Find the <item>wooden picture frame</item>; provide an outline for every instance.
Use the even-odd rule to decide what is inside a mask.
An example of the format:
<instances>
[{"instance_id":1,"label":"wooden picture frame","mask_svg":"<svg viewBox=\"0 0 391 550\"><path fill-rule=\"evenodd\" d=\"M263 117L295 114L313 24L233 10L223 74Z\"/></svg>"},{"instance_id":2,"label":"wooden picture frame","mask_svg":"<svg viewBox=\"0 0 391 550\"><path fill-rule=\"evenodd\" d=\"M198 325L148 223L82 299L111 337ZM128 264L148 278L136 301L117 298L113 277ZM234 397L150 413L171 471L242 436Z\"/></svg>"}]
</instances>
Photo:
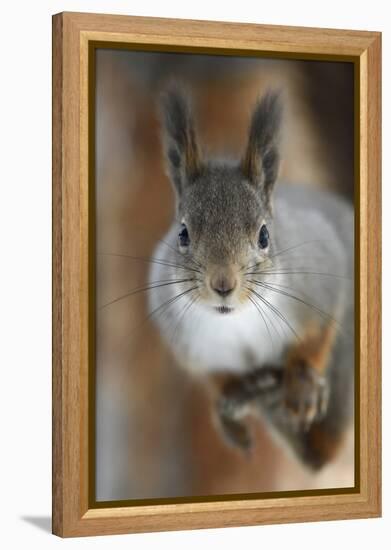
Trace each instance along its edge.
<instances>
[{"instance_id":1,"label":"wooden picture frame","mask_svg":"<svg viewBox=\"0 0 391 550\"><path fill-rule=\"evenodd\" d=\"M381 437L380 402L381 396L380 349L381 172L381 33L373 32L287 27L73 13L61 13L53 17L53 533L61 537L294 522L375 517L381 515ZM131 44L138 48L177 51L194 49L221 52L236 51L241 55L261 53L267 56L330 60L343 57L355 65L355 117L356 184L358 188L356 203L356 300L357 305L356 338L358 384L356 390L357 483L353 490L346 492L310 493L293 496L270 495L260 498L110 507L95 507L91 495L91 479L89 436L93 399L89 366L93 358L91 339L93 319L89 285L93 250L93 212L88 206L93 197L89 135L93 127L88 83L93 70L93 47L106 42Z\"/></svg>"}]
</instances>

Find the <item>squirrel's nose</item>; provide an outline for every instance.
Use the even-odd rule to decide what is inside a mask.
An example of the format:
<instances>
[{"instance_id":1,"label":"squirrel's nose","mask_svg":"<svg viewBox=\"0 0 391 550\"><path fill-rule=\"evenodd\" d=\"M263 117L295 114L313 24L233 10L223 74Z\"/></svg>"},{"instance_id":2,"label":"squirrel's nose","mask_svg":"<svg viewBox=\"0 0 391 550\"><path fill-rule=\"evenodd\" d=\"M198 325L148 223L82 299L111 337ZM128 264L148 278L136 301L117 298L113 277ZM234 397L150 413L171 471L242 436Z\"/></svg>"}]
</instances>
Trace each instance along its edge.
<instances>
[{"instance_id":1,"label":"squirrel's nose","mask_svg":"<svg viewBox=\"0 0 391 550\"><path fill-rule=\"evenodd\" d=\"M221 275L211 280L211 286L214 291L221 297L225 297L232 293L236 285L236 281L233 277L223 276Z\"/></svg>"}]
</instances>

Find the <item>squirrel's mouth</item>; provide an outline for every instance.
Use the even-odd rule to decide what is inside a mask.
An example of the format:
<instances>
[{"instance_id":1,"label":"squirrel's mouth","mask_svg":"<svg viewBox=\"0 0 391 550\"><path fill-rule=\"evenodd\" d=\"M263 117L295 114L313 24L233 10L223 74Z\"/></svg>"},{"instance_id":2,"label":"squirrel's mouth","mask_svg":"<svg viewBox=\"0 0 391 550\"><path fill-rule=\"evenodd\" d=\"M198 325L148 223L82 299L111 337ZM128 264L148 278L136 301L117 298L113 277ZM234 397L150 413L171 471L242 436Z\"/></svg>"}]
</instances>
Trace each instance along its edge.
<instances>
[{"instance_id":1,"label":"squirrel's mouth","mask_svg":"<svg viewBox=\"0 0 391 550\"><path fill-rule=\"evenodd\" d=\"M228 314L234 311L234 309L233 307L229 307L224 305L220 306L216 306L215 309L218 313L223 314Z\"/></svg>"}]
</instances>

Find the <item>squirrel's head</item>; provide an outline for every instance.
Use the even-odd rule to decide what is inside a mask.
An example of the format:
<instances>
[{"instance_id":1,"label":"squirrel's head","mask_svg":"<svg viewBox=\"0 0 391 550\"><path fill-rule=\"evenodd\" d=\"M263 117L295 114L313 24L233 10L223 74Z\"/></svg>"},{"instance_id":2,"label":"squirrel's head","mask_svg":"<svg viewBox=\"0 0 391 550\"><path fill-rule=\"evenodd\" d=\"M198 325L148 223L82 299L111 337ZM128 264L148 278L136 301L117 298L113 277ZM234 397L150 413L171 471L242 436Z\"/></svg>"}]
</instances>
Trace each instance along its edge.
<instances>
[{"instance_id":1,"label":"squirrel's head","mask_svg":"<svg viewBox=\"0 0 391 550\"><path fill-rule=\"evenodd\" d=\"M167 169L176 194L177 246L178 253L182 255L184 265L196 266L200 274L198 278L198 292L202 301L224 313L236 308L248 300L249 271L256 266L267 265L272 248L273 235L272 228L272 193L279 169L279 151L278 147L282 108L279 93L268 92L255 106L251 118L246 146L242 158L237 160L222 161L204 158L199 144L192 111L188 97L180 88L175 86L168 89L162 96L161 108Z\"/></svg>"}]
</instances>

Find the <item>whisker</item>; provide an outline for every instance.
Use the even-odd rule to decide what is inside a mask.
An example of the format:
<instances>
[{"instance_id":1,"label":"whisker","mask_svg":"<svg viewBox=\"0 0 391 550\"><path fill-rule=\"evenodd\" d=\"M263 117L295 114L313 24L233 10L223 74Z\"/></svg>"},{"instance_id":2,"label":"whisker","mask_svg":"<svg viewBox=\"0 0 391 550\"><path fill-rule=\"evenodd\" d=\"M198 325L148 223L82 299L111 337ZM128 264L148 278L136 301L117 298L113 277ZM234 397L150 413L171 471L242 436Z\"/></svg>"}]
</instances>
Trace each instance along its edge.
<instances>
[{"instance_id":1,"label":"whisker","mask_svg":"<svg viewBox=\"0 0 391 550\"><path fill-rule=\"evenodd\" d=\"M274 284L263 283L263 282L252 280L251 282L257 285L270 290L279 294L290 298L295 300L312 309L315 311L325 319L334 323L341 328L340 325L336 319L332 317L332 316L315 305L299 297L280 289L274 288ZM276 285L279 286L284 286L282 285Z\"/></svg>"},{"instance_id":2,"label":"whisker","mask_svg":"<svg viewBox=\"0 0 391 550\"><path fill-rule=\"evenodd\" d=\"M278 251L270 257L272 259L283 254L309 244L311 244L323 242L327 242L326 239L315 239L317 240L313 240L305 241L301 243L287 248L282 250Z\"/></svg>"},{"instance_id":3,"label":"whisker","mask_svg":"<svg viewBox=\"0 0 391 550\"><path fill-rule=\"evenodd\" d=\"M268 307L286 324L298 340L301 341L300 337L283 314L269 301L256 291L253 289L251 289L252 294L253 293Z\"/></svg>"},{"instance_id":4,"label":"whisker","mask_svg":"<svg viewBox=\"0 0 391 550\"><path fill-rule=\"evenodd\" d=\"M280 257L277 264L273 264L270 267L278 268L281 266L283 269L287 267L287 263L290 262L304 261L311 262L317 262L328 257L324 254L315 254L307 255ZM310 263L308 267L300 266L300 269L310 269L313 267ZM299 268L299 266L295 265L288 265L289 268ZM265 269L270 269L268 267Z\"/></svg>"},{"instance_id":5,"label":"whisker","mask_svg":"<svg viewBox=\"0 0 391 550\"><path fill-rule=\"evenodd\" d=\"M185 316L196 302L199 298L199 296L192 296L187 304L183 307L181 312L179 316L173 332L172 341L174 345L176 341L176 337L178 329Z\"/></svg>"},{"instance_id":6,"label":"whisker","mask_svg":"<svg viewBox=\"0 0 391 550\"><path fill-rule=\"evenodd\" d=\"M182 269L196 272L201 273L201 271L189 266L184 263L180 264L172 262L170 262L160 258L148 258L133 256L125 254L109 253L98 253L98 255L120 257L130 259L130 260L141 261L149 263L153 263L164 266Z\"/></svg>"},{"instance_id":7,"label":"whisker","mask_svg":"<svg viewBox=\"0 0 391 550\"><path fill-rule=\"evenodd\" d=\"M168 243L168 242L161 238L157 239L157 242L161 242L160 243L165 245L172 251L180 257L183 258L182 254L174 247Z\"/></svg>"},{"instance_id":8,"label":"whisker","mask_svg":"<svg viewBox=\"0 0 391 550\"><path fill-rule=\"evenodd\" d=\"M267 331L272 345L272 349L274 350L274 342L272 338L270 330L268 325L266 322L265 316L260 305L256 303L256 302L248 293L248 296L247 296L250 301L254 306L260 314L262 318Z\"/></svg>"},{"instance_id":9,"label":"whisker","mask_svg":"<svg viewBox=\"0 0 391 550\"><path fill-rule=\"evenodd\" d=\"M129 292L125 294L120 296L113 300L99 307L98 309L101 310L121 300L136 294L140 292L151 290L158 288L186 282L193 282L197 279L193 278L187 278L185 279L177 279L173 280L171 279L154 282L144 286L136 288Z\"/></svg>"},{"instance_id":10,"label":"whisker","mask_svg":"<svg viewBox=\"0 0 391 550\"><path fill-rule=\"evenodd\" d=\"M346 276L329 273L318 272L310 271L290 271L286 270L272 271L263 270L261 271L246 272L245 275L287 275L287 274L291 275L295 274L300 275L314 275L323 276L352 281L351 277L346 277Z\"/></svg>"},{"instance_id":11,"label":"whisker","mask_svg":"<svg viewBox=\"0 0 391 550\"><path fill-rule=\"evenodd\" d=\"M169 306L173 304L184 296L198 288L197 284L189 289L185 290L166 301L161 304L157 307L144 318L142 322L133 329L131 335L135 331L139 329L149 320L156 314L160 314L168 309Z\"/></svg>"},{"instance_id":12,"label":"whisker","mask_svg":"<svg viewBox=\"0 0 391 550\"><path fill-rule=\"evenodd\" d=\"M159 242L165 245L177 255L182 259L184 258L182 254L175 248L163 239L158 239L158 243ZM202 269L202 267L200 263L198 262L193 258L186 258L186 261L195 265L198 269Z\"/></svg>"},{"instance_id":13,"label":"whisker","mask_svg":"<svg viewBox=\"0 0 391 550\"><path fill-rule=\"evenodd\" d=\"M271 282L267 282L269 283L264 283L275 287L279 287L287 289L295 292L299 294L304 298L309 300L311 299L308 295L301 291L291 286L279 283ZM260 281L256 280L256 282L262 282L264 281Z\"/></svg>"},{"instance_id":14,"label":"whisker","mask_svg":"<svg viewBox=\"0 0 391 550\"><path fill-rule=\"evenodd\" d=\"M318 242L326 242L326 240L324 239L319 239L315 240L305 241L301 243L279 251L268 257L270 259L274 259L274 258L283 254L301 247L307 244L312 244ZM262 264L266 260L261 261L242 269L252 269Z\"/></svg>"},{"instance_id":15,"label":"whisker","mask_svg":"<svg viewBox=\"0 0 391 550\"><path fill-rule=\"evenodd\" d=\"M264 310L265 316L266 314L278 337L280 338L284 336L284 328L281 324L281 320L277 317L278 325L281 331L281 335L280 333L277 329L272 317L268 310ZM253 289L251 287L247 286L247 289L251 292Z\"/></svg>"}]
</instances>

